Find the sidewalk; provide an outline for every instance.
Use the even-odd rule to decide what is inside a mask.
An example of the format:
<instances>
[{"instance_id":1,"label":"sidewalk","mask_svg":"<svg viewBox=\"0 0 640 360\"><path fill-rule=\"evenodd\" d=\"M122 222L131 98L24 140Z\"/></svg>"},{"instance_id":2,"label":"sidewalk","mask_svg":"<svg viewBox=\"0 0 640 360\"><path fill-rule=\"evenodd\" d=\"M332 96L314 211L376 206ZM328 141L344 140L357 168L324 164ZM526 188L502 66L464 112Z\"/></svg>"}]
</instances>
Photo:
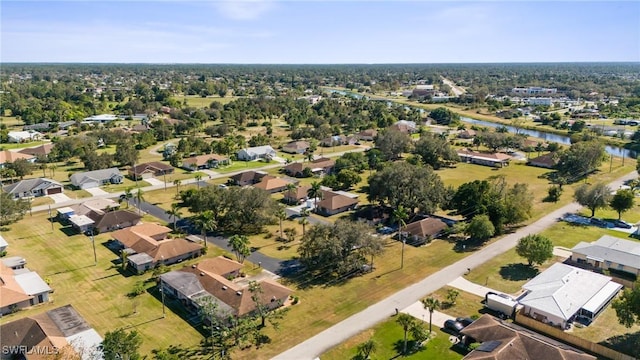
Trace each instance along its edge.
<instances>
[{"instance_id":1,"label":"sidewalk","mask_svg":"<svg viewBox=\"0 0 640 360\"><path fill-rule=\"evenodd\" d=\"M478 296L484 298L488 292L502 293L501 291L495 290L472 282L461 276L455 279L447 285Z\"/></svg>"}]
</instances>

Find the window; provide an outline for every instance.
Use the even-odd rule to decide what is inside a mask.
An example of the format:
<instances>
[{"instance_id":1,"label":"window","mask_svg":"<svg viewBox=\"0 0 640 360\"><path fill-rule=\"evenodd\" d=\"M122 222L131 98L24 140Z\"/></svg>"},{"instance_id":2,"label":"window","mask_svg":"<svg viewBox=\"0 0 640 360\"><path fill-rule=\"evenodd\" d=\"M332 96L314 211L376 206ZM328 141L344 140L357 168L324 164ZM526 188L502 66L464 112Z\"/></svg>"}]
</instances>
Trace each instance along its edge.
<instances>
[{"instance_id":1,"label":"window","mask_svg":"<svg viewBox=\"0 0 640 360\"><path fill-rule=\"evenodd\" d=\"M622 264L618 264L618 270L624 270L624 265Z\"/></svg>"},{"instance_id":2,"label":"window","mask_svg":"<svg viewBox=\"0 0 640 360\"><path fill-rule=\"evenodd\" d=\"M605 261L605 264L607 268L611 267L611 261L607 261L609 260Z\"/></svg>"}]
</instances>

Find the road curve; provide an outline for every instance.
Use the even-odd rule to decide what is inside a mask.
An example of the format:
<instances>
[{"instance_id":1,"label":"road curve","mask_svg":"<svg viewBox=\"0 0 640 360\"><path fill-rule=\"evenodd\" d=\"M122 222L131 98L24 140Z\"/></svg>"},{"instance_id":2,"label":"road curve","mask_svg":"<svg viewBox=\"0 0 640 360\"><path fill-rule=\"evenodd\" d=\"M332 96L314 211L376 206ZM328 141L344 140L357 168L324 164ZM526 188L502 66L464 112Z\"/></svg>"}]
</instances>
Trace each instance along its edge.
<instances>
[{"instance_id":1,"label":"road curve","mask_svg":"<svg viewBox=\"0 0 640 360\"><path fill-rule=\"evenodd\" d=\"M582 207L575 202L569 204L510 234L459 261L448 266L412 285L394 294L308 339L273 358L277 360L295 360L314 359L331 348L384 320L395 314L395 308L403 309L449 283L466 272L468 268L475 268L487 261L509 250L515 246L520 238L533 233L538 233L554 224L563 214L575 212ZM613 189L618 189L624 181L632 179L638 175L635 171L615 180L608 185Z\"/></svg>"}]
</instances>

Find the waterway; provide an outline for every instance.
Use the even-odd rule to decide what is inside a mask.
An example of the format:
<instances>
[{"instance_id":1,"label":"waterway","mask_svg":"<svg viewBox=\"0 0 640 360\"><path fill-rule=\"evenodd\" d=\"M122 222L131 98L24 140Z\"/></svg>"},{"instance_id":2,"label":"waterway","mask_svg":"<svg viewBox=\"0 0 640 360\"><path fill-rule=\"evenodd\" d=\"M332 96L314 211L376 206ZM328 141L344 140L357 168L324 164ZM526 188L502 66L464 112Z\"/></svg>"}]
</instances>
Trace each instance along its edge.
<instances>
[{"instance_id":1,"label":"waterway","mask_svg":"<svg viewBox=\"0 0 640 360\"><path fill-rule=\"evenodd\" d=\"M517 129L514 127L497 123L469 118L467 117L461 117L461 121L475 125L495 128L505 126L510 133L516 133L516 132L524 134L550 142L554 142L567 145L571 144L570 138L568 136L550 133L542 131L526 129ZM615 146L606 145L605 149L608 154L619 157L626 157L635 158L638 156L637 152L619 147Z\"/></svg>"}]
</instances>

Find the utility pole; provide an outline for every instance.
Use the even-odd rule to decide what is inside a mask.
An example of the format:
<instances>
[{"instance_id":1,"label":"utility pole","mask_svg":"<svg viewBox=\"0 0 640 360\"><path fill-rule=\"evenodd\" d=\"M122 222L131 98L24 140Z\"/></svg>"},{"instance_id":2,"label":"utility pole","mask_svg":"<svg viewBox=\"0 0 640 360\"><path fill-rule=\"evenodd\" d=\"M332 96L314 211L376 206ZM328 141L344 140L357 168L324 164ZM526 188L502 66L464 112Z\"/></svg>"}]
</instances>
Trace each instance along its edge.
<instances>
[{"instance_id":1,"label":"utility pole","mask_svg":"<svg viewBox=\"0 0 640 360\"><path fill-rule=\"evenodd\" d=\"M94 231L92 227L91 234L91 238L93 250L94 258L94 266L97 266L97 257L95 245Z\"/></svg>"},{"instance_id":2,"label":"utility pole","mask_svg":"<svg viewBox=\"0 0 640 360\"><path fill-rule=\"evenodd\" d=\"M404 239L402 239L401 256L401 269L403 268L404 262L404 251L406 240Z\"/></svg>"},{"instance_id":3,"label":"utility pole","mask_svg":"<svg viewBox=\"0 0 640 360\"><path fill-rule=\"evenodd\" d=\"M52 215L51 206L49 203L48 209L49 219L51 223L51 230L53 233L54 229L53 220Z\"/></svg>"},{"instance_id":4,"label":"utility pole","mask_svg":"<svg viewBox=\"0 0 640 360\"><path fill-rule=\"evenodd\" d=\"M165 303L165 295L163 289L163 283L161 279L159 285L159 290L161 294L162 308L162 318L165 318L166 316Z\"/></svg>"}]
</instances>

